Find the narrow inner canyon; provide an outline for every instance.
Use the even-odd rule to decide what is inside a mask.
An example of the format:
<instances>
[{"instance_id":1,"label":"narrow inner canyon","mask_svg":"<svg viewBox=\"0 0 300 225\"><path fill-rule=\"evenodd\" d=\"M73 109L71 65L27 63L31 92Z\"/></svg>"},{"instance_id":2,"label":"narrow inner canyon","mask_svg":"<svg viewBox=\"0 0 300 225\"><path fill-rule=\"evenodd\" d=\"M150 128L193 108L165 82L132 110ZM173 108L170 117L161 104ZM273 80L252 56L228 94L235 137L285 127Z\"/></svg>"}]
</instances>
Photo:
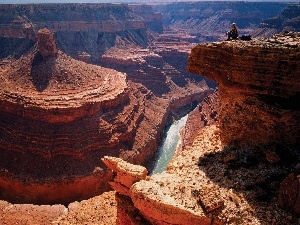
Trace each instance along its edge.
<instances>
[{"instance_id":1,"label":"narrow inner canyon","mask_svg":"<svg viewBox=\"0 0 300 225\"><path fill-rule=\"evenodd\" d=\"M61 225L79 224L120 225L175 225L300 224L299 115L300 7L299 3L275 2L150 2L143 4L139 2L125 3L88 3L0 4L0 224ZM237 24L240 39L228 41L226 33L233 23Z\"/></svg>"},{"instance_id":2,"label":"narrow inner canyon","mask_svg":"<svg viewBox=\"0 0 300 225\"><path fill-rule=\"evenodd\" d=\"M181 143L181 137L180 133L181 129L186 125L188 115L186 115L179 119L180 120L175 120L172 124L164 129L163 139L161 144L160 145L158 150L158 154L154 164L154 169L153 167L152 171L148 174L151 175L164 172L173 156L175 151Z\"/></svg>"}]
</instances>

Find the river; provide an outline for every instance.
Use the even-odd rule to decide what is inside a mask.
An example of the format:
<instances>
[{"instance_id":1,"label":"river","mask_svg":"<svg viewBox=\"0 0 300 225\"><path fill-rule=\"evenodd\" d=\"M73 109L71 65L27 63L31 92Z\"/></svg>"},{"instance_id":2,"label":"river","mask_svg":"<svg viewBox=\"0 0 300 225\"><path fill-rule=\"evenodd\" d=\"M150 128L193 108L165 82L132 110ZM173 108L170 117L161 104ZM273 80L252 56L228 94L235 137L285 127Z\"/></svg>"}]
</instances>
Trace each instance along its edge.
<instances>
[{"instance_id":1,"label":"river","mask_svg":"<svg viewBox=\"0 0 300 225\"><path fill-rule=\"evenodd\" d=\"M179 120L175 121L172 125L167 128L166 127L164 138L162 144L159 148L158 157L156 161L153 169L150 174L151 175L155 174L160 173L166 170L168 164L172 158L175 151L177 147L180 143L181 142L180 133L179 133L181 129L185 126L188 116L189 115L186 115Z\"/></svg>"}]
</instances>

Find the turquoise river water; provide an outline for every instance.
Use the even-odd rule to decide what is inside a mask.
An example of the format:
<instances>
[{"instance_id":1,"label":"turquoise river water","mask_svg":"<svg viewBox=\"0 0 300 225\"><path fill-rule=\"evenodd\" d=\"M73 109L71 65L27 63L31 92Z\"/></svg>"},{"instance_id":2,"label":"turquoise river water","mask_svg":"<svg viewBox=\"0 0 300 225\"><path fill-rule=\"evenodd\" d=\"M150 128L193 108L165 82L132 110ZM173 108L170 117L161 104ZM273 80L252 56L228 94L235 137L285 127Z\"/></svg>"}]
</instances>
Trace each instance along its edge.
<instances>
[{"instance_id":1,"label":"turquoise river water","mask_svg":"<svg viewBox=\"0 0 300 225\"><path fill-rule=\"evenodd\" d=\"M188 115L186 115L179 120L175 121L170 127L166 129L165 137L163 140L162 144L159 148L159 150L158 157L156 161L153 169L150 175L160 173L166 170L168 164L172 158L173 155L177 147L180 143L181 142L180 133L179 133L182 127L183 128L186 123Z\"/></svg>"}]
</instances>

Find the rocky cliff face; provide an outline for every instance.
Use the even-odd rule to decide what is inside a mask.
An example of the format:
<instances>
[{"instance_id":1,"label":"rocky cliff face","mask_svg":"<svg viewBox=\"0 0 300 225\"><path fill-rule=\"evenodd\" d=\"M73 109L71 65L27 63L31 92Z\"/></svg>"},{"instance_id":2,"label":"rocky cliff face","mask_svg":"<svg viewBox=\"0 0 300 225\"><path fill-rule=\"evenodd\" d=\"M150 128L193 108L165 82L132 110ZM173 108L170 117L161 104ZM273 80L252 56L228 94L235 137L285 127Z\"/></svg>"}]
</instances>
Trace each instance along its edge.
<instances>
[{"instance_id":1,"label":"rocky cliff face","mask_svg":"<svg viewBox=\"0 0 300 225\"><path fill-rule=\"evenodd\" d=\"M191 146L194 140L204 127L214 125L218 123L219 106L220 104L219 100L218 91L217 91L205 98L203 100L193 111L189 113L187 121L185 126L181 132L181 148L176 150L179 152L187 146Z\"/></svg>"},{"instance_id":2,"label":"rocky cliff face","mask_svg":"<svg viewBox=\"0 0 300 225\"><path fill-rule=\"evenodd\" d=\"M246 33L252 33L255 27L258 27L262 20L278 15L288 4L284 3L252 2L191 2L187 3L181 3L159 4L152 5L155 12L161 12L164 25L169 27L171 29L164 32L171 36L179 38L183 37L186 39L188 33L190 35L189 39L193 42L199 42L223 40L225 39L224 35L230 28L231 23L236 22L241 34Z\"/></svg>"},{"instance_id":3,"label":"rocky cliff face","mask_svg":"<svg viewBox=\"0 0 300 225\"><path fill-rule=\"evenodd\" d=\"M202 74L218 82L221 106L220 107L219 120L221 132L221 139L225 145L243 146L266 145L271 143L278 144L299 145L299 109L296 103L299 101L299 62L297 59L299 56L299 34L295 33L287 33L289 34L277 35L270 39L260 40L256 40L248 42L235 42L209 43L196 46L191 53L188 66L190 72Z\"/></svg>"},{"instance_id":4,"label":"rocky cliff face","mask_svg":"<svg viewBox=\"0 0 300 225\"><path fill-rule=\"evenodd\" d=\"M258 183L265 192L263 196L266 200L274 198L274 201L278 200L280 206L299 215L299 164L299 130L300 112L298 107L300 82L299 77L300 72L299 55L300 34L291 32L273 36L269 39L263 39L246 42L239 41L218 43L211 43L196 46L191 53L188 66L191 72L200 73L217 81L219 85L220 109L218 116L221 142L225 146L223 154L217 158L225 163L236 162L243 156L249 159L255 155L248 163L263 165L265 169L256 172L261 176L268 174L269 178L264 178L263 183ZM242 179L249 183L249 175ZM265 182L273 182L274 186L266 185ZM215 179L217 174L210 174L211 178ZM262 156L264 161L258 159L258 155ZM281 181L291 170L293 172ZM242 190L247 188L248 185L242 186ZM235 188L240 191L240 186ZM255 195L261 195L258 191ZM237 169L235 173L240 173ZM278 198L274 197L278 193Z\"/></svg>"},{"instance_id":5,"label":"rocky cliff face","mask_svg":"<svg viewBox=\"0 0 300 225\"><path fill-rule=\"evenodd\" d=\"M135 14L140 16L145 19L146 24L148 28L157 33L163 33L163 26L162 17L161 13L157 12L154 12L152 6L148 5L138 4L130 4L129 6L131 9Z\"/></svg>"},{"instance_id":6,"label":"rocky cliff face","mask_svg":"<svg viewBox=\"0 0 300 225\"><path fill-rule=\"evenodd\" d=\"M0 79L1 90L0 99L1 111L0 129L1 158L6 160L0 161L1 173L0 179L1 191L1 198L16 202L49 203L62 202L66 203L77 199L81 199L96 195L107 189L106 181L112 174L102 169L97 160L105 152L109 152L113 155L119 155L121 150L127 147L134 138L136 129L143 115L144 107L140 98L134 96L134 92L129 92L125 74L113 70L88 64L73 59L56 49L52 34L47 31L41 30L38 37L39 42L36 49L18 60L1 67Z\"/></svg>"},{"instance_id":7,"label":"rocky cliff face","mask_svg":"<svg viewBox=\"0 0 300 225\"><path fill-rule=\"evenodd\" d=\"M110 47L120 44L121 40L128 40L132 43L145 47L148 42L146 31L146 25L144 19L132 13L127 5L119 4L41 4L9 5L0 5L1 13L0 34L5 40L10 39L18 39L22 38L24 46L27 39L36 40L36 31L42 28L47 28L56 34L58 48L76 58L84 52L90 55L93 62ZM6 56L4 51L2 57Z\"/></svg>"},{"instance_id":8,"label":"rocky cliff face","mask_svg":"<svg viewBox=\"0 0 300 225\"><path fill-rule=\"evenodd\" d=\"M283 32L286 31L295 31L299 32L300 30L300 5L298 4L294 4L287 7L278 15L272 18L267 19L263 21L261 23L259 28L254 31L256 32L254 32L256 36L262 36L269 37L277 33Z\"/></svg>"},{"instance_id":9,"label":"rocky cliff face","mask_svg":"<svg viewBox=\"0 0 300 225\"><path fill-rule=\"evenodd\" d=\"M181 84L172 80L172 73L161 72L159 67L163 62L160 56L147 52L142 66L135 67L135 61L130 68L130 79L136 74L143 75L144 79L126 82L125 75L116 71L74 60L57 50L52 33L47 30L39 30L38 35L38 46L26 56L2 66L1 73L2 86L1 115L1 138L3 158L8 160L1 161L2 173L1 183L2 191L2 198L14 202L51 203L62 202L68 202L94 196L108 189L106 182L112 174L108 171L104 170L98 160L105 152L115 156L119 156L131 162L151 167L161 135L170 111L177 112L180 106L189 104L193 101L200 101L210 92L205 83L201 83L202 89L195 83L186 80L184 76L178 72L177 76L186 83ZM147 86L151 83L149 73L157 72L157 79L151 79L157 82L156 86ZM138 57L129 60L138 61L144 59L137 53ZM133 69L146 68L144 74ZM124 54L122 54L121 66L124 67ZM162 93L158 93L161 87L165 88ZM165 85L166 79L170 80L169 84ZM29 188L34 184L36 188Z\"/></svg>"}]
</instances>

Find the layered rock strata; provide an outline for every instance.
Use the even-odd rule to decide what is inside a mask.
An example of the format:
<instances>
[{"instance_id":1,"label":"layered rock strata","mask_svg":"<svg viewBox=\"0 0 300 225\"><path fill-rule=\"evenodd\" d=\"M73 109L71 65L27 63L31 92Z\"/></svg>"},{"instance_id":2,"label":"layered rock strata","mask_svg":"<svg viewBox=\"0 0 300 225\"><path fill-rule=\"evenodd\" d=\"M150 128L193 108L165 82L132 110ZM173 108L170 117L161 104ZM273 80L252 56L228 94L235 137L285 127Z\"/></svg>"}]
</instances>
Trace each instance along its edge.
<instances>
[{"instance_id":1,"label":"layered rock strata","mask_svg":"<svg viewBox=\"0 0 300 225\"><path fill-rule=\"evenodd\" d=\"M101 159L115 174L114 181L109 184L119 193L116 196L118 204L117 209L117 224L123 225L136 224L155 224L159 225L172 224L180 224L184 225L201 224L205 225L222 224L211 218L207 217L203 211L199 210L198 211L191 209L184 204L183 199L179 200L178 198L174 198L174 195L185 192L185 188L187 185L184 180L177 176L168 173L156 175L147 178L147 170L143 167L130 164L118 158L112 157L105 157Z\"/></svg>"},{"instance_id":2,"label":"layered rock strata","mask_svg":"<svg viewBox=\"0 0 300 225\"><path fill-rule=\"evenodd\" d=\"M217 91L212 94L204 98L202 102L191 112L189 113L187 121L185 126L181 132L181 149L184 149L186 145L187 146L191 146L194 140L204 127L214 125L218 123L218 115L220 102L219 101L218 91ZM177 149L177 152L181 150Z\"/></svg>"},{"instance_id":3,"label":"layered rock strata","mask_svg":"<svg viewBox=\"0 0 300 225\"><path fill-rule=\"evenodd\" d=\"M1 160L0 164L1 172L0 178L1 198L12 202L45 203L68 202L94 196L109 188L105 182L110 178L111 173L102 169L100 164L96 162L98 158L109 152L113 155L119 155L120 146L132 141L134 137L136 128L142 117L144 108L140 101L133 93L129 93L125 75L114 70L88 64L73 59L58 50L55 55L53 50L44 52L42 48L35 48L31 53L11 63L1 67L0 72L0 84L1 88L0 97L0 148ZM51 33L45 43L55 46ZM40 32L42 36L49 32ZM43 41L37 45L43 46Z\"/></svg>"},{"instance_id":4,"label":"layered rock strata","mask_svg":"<svg viewBox=\"0 0 300 225\"><path fill-rule=\"evenodd\" d=\"M300 16L299 18L300 10L300 4L293 4L288 6L279 14L272 18L269 18L263 21L260 25L253 33L254 35L262 37L270 37L275 34L287 31L295 31L299 32L300 30Z\"/></svg>"},{"instance_id":5,"label":"layered rock strata","mask_svg":"<svg viewBox=\"0 0 300 225\"><path fill-rule=\"evenodd\" d=\"M176 39L187 40L196 43L202 42L224 40L225 38L224 34L230 29L231 23L235 22L239 29L240 34L250 34L259 26L263 19L265 19L276 16L288 5L288 3L260 2L236 2L198 1L196 2L178 2L166 4L153 4L152 6L154 11L161 13L164 26L164 35L161 37Z\"/></svg>"},{"instance_id":6,"label":"layered rock strata","mask_svg":"<svg viewBox=\"0 0 300 225\"><path fill-rule=\"evenodd\" d=\"M128 42L145 47L149 41L146 31L146 24L144 19L134 14L126 4L105 4L100 4L8 4L4 4L0 5L1 14L0 31L0 35L2 38L2 43L6 42L10 44L17 41L26 47L34 44L28 40L36 41L37 35L37 31L42 28L46 28L54 32L57 39L57 44L60 49L75 58L81 58L82 53L86 53L90 56L88 61L93 62L97 61L98 57L111 47ZM8 48L4 45L5 52L1 53L1 57L7 57ZM15 46L16 50L21 47Z\"/></svg>"},{"instance_id":7,"label":"layered rock strata","mask_svg":"<svg viewBox=\"0 0 300 225\"><path fill-rule=\"evenodd\" d=\"M152 165L160 139L170 111L176 111L179 106L188 104L195 100L199 101L212 91L203 84L203 88L193 93L189 91L200 87L193 83L179 89L174 84L171 93L180 90L174 98L170 97L170 89L165 93L169 95L164 98L157 97L153 92L142 85L131 81L127 82L125 74L109 69L74 60L57 49L51 31L41 30L38 37L39 43L29 54L1 67L1 121L1 154L6 160L1 161L2 174L1 183L2 190L1 198L14 202L47 203L65 203L90 197L109 189L107 182L111 175L96 159L106 154L122 157L130 162L144 165L149 169ZM152 67L156 72L160 69Z\"/></svg>"},{"instance_id":8,"label":"layered rock strata","mask_svg":"<svg viewBox=\"0 0 300 225\"><path fill-rule=\"evenodd\" d=\"M152 6L144 4L130 4L129 6L130 8L135 14L140 16L145 19L146 24L148 28L155 32L159 33L163 33L163 28L162 17L161 13L157 12L154 12Z\"/></svg>"},{"instance_id":9,"label":"layered rock strata","mask_svg":"<svg viewBox=\"0 0 300 225\"><path fill-rule=\"evenodd\" d=\"M219 118L220 136L222 142L225 147L224 156L221 160L225 163L238 160L244 153L245 149L250 149L260 155L267 161L261 163L273 165L264 170L258 173L265 174L277 172L272 176L275 183L282 181L280 185L264 186L265 191L264 198L273 198L274 191L279 193L278 202L280 206L299 215L299 170L297 166L292 173L282 180L299 161L299 131L300 111L298 106L300 85L299 76L300 72L299 55L300 34L291 32L276 35L269 39L263 39L244 42L239 41L220 43L210 43L196 46L191 53L188 67L191 72L200 73L218 82L219 86L220 104ZM226 153L226 146L233 150ZM246 157L250 157L254 153L249 152ZM252 162L257 164L257 160Z\"/></svg>"},{"instance_id":10,"label":"layered rock strata","mask_svg":"<svg viewBox=\"0 0 300 225\"><path fill-rule=\"evenodd\" d=\"M298 104L299 100L300 80L299 81L300 67L298 58L300 57L299 47L300 35L297 33L288 33L275 36L269 39L257 39L248 42L238 41L229 42L200 44L193 48L190 55L188 66L190 72L201 74L218 82L219 86L220 103L219 122L221 134L221 139L224 145L231 146L256 146L273 144L278 145L284 144L290 146L294 145L299 146L299 126L300 116Z\"/></svg>"},{"instance_id":11,"label":"layered rock strata","mask_svg":"<svg viewBox=\"0 0 300 225\"><path fill-rule=\"evenodd\" d=\"M38 51L44 59L48 57L55 56L57 55L57 51L58 51L55 41L53 33L48 30L48 29L45 28L38 31L38 42L37 40L38 46Z\"/></svg>"},{"instance_id":12,"label":"layered rock strata","mask_svg":"<svg viewBox=\"0 0 300 225\"><path fill-rule=\"evenodd\" d=\"M186 105L195 101L199 102L203 99L202 92L210 90L204 79L191 74L186 71L186 64L188 57L188 52L192 46L186 43L178 43L178 45L168 46L167 50L165 46L146 48L148 49L139 49L130 47L122 49L112 48L100 57L100 64L106 67L110 67L119 71L125 72L128 76L128 79L136 83L140 83L144 86L156 96L165 99L169 99L171 105L178 104L173 106L174 110L178 105Z\"/></svg>"}]
</instances>

